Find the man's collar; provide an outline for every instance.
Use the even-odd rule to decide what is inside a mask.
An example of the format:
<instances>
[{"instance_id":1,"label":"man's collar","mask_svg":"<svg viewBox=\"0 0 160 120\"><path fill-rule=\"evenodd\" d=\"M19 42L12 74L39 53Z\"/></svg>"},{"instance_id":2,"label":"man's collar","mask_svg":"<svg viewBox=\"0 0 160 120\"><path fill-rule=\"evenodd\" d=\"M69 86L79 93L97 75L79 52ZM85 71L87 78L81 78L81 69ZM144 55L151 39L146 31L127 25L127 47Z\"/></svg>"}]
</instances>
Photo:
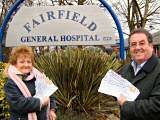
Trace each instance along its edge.
<instances>
[{"instance_id":1,"label":"man's collar","mask_svg":"<svg viewBox=\"0 0 160 120\"><path fill-rule=\"evenodd\" d=\"M156 66L158 62L158 58L154 55L152 55L147 61L143 68L143 70L145 70L147 72L151 72L155 66Z\"/></svg>"},{"instance_id":2,"label":"man's collar","mask_svg":"<svg viewBox=\"0 0 160 120\"><path fill-rule=\"evenodd\" d=\"M147 61L142 62L144 63L139 64L138 65L134 59L131 63L132 67L138 68L136 67L138 66L142 68Z\"/></svg>"},{"instance_id":3,"label":"man's collar","mask_svg":"<svg viewBox=\"0 0 160 120\"><path fill-rule=\"evenodd\" d=\"M155 66L156 64L157 66L158 60L157 56L156 56L153 54L149 59L145 61L145 63L143 61L142 65L143 65L142 68L144 71L148 72L148 73L152 71ZM132 59L131 65L133 68L133 65L135 61ZM134 62L133 63L133 61L134 61ZM144 64L143 64L143 63L144 63Z\"/></svg>"}]
</instances>

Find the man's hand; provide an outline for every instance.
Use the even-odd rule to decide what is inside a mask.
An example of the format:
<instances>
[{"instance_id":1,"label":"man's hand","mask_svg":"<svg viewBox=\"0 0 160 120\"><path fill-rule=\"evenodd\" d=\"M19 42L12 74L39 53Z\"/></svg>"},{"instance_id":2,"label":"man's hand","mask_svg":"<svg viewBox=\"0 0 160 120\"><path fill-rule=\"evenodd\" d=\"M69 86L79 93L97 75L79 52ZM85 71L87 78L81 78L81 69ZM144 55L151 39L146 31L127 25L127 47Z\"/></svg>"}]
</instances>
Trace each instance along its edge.
<instances>
[{"instance_id":1,"label":"man's hand","mask_svg":"<svg viewBox=\"0 0 160 120\"><path fill-rule=\"evenodd\" d=\"M125 96L123 96L122 93L118 99L118 103L122 106L126 100Z\"/></svg>"}]
</instances>

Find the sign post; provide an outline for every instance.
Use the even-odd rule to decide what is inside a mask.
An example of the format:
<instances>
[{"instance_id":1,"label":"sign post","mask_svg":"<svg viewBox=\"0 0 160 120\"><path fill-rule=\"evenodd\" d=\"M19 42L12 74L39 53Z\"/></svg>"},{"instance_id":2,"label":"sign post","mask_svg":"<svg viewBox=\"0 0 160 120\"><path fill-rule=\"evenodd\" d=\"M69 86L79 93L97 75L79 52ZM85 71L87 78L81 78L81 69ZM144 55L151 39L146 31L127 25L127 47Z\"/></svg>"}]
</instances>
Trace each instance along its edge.
<instances>
[{"instance_id":1,"label":"sign post","mask_svg":"<svg viewBox=\"0 0 160 120\"><path fill-rule=\"evenodd\" d=\"M125 55L124 52L125 54L124 40L123 33L120 22L119 21L117 16L114 12L111 7L106 1L107 0L100 0L100 1L107 9L111 15L114 20L117 27L118 33L119 33L120 43L120 59L123 60L125 59Z\"/></svg>"},{"instance_id":2,"label":"sign post","mask_svg":"<svg viewBox=\"0 0 160 120\"><path fill-rule=\"evenodd\" d=\"M117 42L114 39L114 31L111 20L99 6L91 5L86 6L84 5L80 5L78 6L50 6L28 7L22 6L21 8L16 14L9 25L9 27L7 31L6 42L5 41L7 47L18 46L22 44L25 44L29 46L37 46L64 45L113 45ZM28 16L24 16L25 13Z\"/></svg>"},{"instance_id":3,"label":"sign post","mask_svg":"<svg viewBox=\"0 0 160 120\"><path fill-rule=\"evenodd\" d=\"M86 6L61 6L55 7L48 7L47 8L41 7L38 9L34 7L26 8L28 7L23 7L17 12L9 26L7 33L6 40L6 46L16 46L21 44L25 44L30 46L34 46L57 45L97 45L114 44L113 39L113 29L110 25L111 22L106 19L108 19L104 13L104 11L96 7ZM123 33L121 28L120 23L114 12L105 0L99 0L107 9L113 18L116 24L119 33L120 41L120 56L121 60L124 60L124 46ZM16 11L18 7L24 0L17 0L11 8L7 14L0 28L0 41L1 45L0 50L0 60L3 61L2 52L3 35L7 24L14 11ZM14 18L18 18L18 22L14 19ZM26 17L24 17L24 14L29 15ZM31 14L35 12L37 14ZM93 16L93 12L95 15L97 16ZM23 13L24 11L28 13ZM88 12L86 12L86 8Z\"/></svg>"},{"instance_id":4,"label":"sign post","mask_svg":"<svg viewBox=\"0 0 160 120\"><path fill-rule=\"evenodd\" d=\"M16 1L11 7L5 17L3 21L1 26L0 27L0 61L3 61L3 46L4 32L6 28L7 24L10 19L12 15L17 9L18 7L24 0L16 0Z\"/></svg>"}]
</instances>

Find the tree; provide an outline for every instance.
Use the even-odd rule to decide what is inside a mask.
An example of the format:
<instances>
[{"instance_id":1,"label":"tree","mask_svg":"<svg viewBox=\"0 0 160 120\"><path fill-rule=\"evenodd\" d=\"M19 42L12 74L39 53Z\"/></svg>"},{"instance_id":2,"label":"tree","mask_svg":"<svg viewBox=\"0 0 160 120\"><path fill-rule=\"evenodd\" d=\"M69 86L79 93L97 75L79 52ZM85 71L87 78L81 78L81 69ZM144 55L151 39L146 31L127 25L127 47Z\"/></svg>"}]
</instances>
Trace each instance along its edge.
<instances>
[{"instance_id":1,"label":"tree","mask_svg":"<svg viewBox=\"0 0 160 120\"><path fill-rule=\"evenodd\" d=\"M160 25L159 19L160 15L160 4L159 0L118 0L115 2L111 2L113 6L116 10L120 17L121 16L122 16L122 20L124 24L127 24L129 28L129 32L133 30L135 28L140 28L138 27L147 28L152 28L157 25Z\"/></svg>"},{"instance_id":2,"label":"tree","mask_svg":"<svg viewBox=\"0 0 160 120\"><path fill-rule=\"evenodd\" d=\"M10 7L14 4L16 0L1 0L0 3L0 24L1 26L3 19L4 21L4 18L6 15ZM25 4L28 5L34 4L33 3L33 1L35 0L25 0Z\"/></svg>"}]
</instances>

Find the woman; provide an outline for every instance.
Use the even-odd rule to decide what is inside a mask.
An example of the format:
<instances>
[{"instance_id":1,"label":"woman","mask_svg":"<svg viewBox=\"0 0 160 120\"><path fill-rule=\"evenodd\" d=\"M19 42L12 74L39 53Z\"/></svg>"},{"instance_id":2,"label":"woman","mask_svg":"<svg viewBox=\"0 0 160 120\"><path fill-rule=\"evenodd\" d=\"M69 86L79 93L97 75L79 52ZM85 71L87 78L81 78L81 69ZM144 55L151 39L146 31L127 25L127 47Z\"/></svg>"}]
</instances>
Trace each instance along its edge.
<instances>
[{"instance_id":1,"label":"woman","mask_svg":"<svg viewBox=\"0 0 160 120\"><path fill-rule=\"evenodd\" d=\"M36 95L36 83L38 76L43 75L37 69L33 67L34 61L34 54L31 48L23 45L15 48L12 50L9 63L11 63L10 64L6 71L9 78L5 85L4 86L4 90L6 94L7 98L10 108L10 120L55 120L56 118L55 109L56 111L56 106L54 98L54 96L35 97Z\"/></svg>"}]
</instances>

